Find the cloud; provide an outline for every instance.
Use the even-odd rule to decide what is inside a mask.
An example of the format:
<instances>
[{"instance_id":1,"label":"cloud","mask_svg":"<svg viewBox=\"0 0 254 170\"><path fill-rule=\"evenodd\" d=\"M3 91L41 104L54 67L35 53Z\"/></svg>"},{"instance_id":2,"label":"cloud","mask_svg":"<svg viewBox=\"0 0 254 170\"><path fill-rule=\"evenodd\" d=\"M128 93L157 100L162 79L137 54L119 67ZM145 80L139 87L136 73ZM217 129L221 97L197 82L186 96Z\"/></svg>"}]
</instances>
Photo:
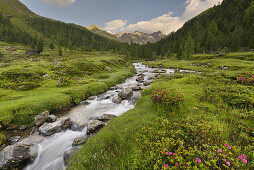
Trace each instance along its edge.
<instances>
[{"instance_id":1,"label":"cloud","mask_svg":"<svg viewBox=\"0 0 254 170\"><path fill-rule=\"evenodd\" d=\"M49 4L63 7L70 5L74 3L75 3L76 0L40 0L42 1Z\"/></svg>"},{"instance_id":2,"label":"cloud","mask_svg":"<svg viewBox=\"0 0 254 170\"><path fill-rule=\"evenodd\" d=\"M127 21L127 20L115 20L105 23L105 27L103 28L107 31L112 32L120 31L118 30L124 27L125 25L126 27Z\"/></svg>"},{"instance_id":3,"label":"cloud","mask_svg":"<svg viewBox=\"0 0 254 170\"><path fill-rule=\"evenodd\" d=\"M160 16L148 21L142 21L138 22L135 24L131 24L127 25L127 21L125 20L116 20L109 22L108 21L105 25L104 30L116 33L120 30L120 31L125 32L130 32L139 31L143 32L150 33L158 31L162 31L163 33L168 34L181 28L185 22L211 7L218 4L218 3L223 0L186 0L186 8L182 16L177 17L173 17L173 12L170 12L161 16ZM121 25L119 24L114 30L115 21L119 22L120 23L125 23Z\"/></svg>"}]
</instances>

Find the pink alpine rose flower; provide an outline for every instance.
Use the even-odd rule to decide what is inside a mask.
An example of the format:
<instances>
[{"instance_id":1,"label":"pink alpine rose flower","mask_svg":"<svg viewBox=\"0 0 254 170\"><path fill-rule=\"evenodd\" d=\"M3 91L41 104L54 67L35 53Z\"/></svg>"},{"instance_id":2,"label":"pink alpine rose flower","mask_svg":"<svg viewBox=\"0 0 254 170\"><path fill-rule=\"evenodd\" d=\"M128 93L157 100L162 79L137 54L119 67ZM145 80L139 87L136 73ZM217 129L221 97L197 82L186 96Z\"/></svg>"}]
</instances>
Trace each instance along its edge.
<instances>
[{"instance_id":1,"label":"pink alpine rose flower","mask_svg":"<svg viewBox=\"0 0 254 170\"><path fill-rule=\"evenodd\" d=\"M246 159L242 159L242 162L245 164L247 164L247 160Z\"/></svg>"},{"instance_id":2,"label":"pink alpine rose flower","mask_svg":"<svg viewBox=\"0 0 254 170\"><path fill-rule=\"evenodd\" d=\"M197 163L199 163L200 165L201 161L199 158L198 158L196 159Z\"/></svg>"}]
</instances>

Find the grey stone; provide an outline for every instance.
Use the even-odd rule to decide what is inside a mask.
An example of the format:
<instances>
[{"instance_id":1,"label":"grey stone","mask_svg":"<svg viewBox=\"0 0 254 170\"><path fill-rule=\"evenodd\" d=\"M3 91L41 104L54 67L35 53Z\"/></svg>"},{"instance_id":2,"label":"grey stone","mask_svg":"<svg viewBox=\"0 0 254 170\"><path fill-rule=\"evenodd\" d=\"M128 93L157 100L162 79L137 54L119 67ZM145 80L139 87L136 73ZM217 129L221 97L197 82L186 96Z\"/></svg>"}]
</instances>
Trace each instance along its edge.
<instances>
[{"instance_id":1,"label":"grey stone","mask_svg":"<svg viewBox=\"0 0 254 170\"><path fill-rule=\"evenodd\" d=\"M61 129L65 130L71 128L72 124L72 122L71 118L68 118L62 121Z\"/></svg>"},{"instance_id":2,"label":"grey stone","mask_svg":"<svg viewBox=\"0 0 254 170\"><path fill-rule=\"evenodd\" d=\"M22 130L26 130L28 127L24 125L21 125L19 129Z\"/></svg>"},{"instance_id":3,"label":"grey stone","mask_svg":"<svg viewBox=\"0 0 254 170\"><path fill-rule=\"evenodd\" d=\"M118 104L120 104L122 102L122 98L118 96L114 96L112 99L112 102Z\"/></svg>"},{"instance_id":4,"label":"grey stone","mask_svg":"<svg viewBox=\"0 0 254 170\"><path fill-rule=\"evenodd\" d=\"M87 134L89 135L93 133L95 133L99 130L105 126L105 123L101 121L97 120L93 120L89 122L87 129Z\"/></svg>"},{"instance_id":5,"label":"grey stone","mask_svg":"<svg viewBox=\"0 0 254 170\"><path fill-rule=\"evenodd\" d=\"M49 113L50 112L46 111L40 114L35 117L35 124L36 126L40 126L44 124L42 123L45 123L47 119L48 115L49 117Z\"/></svg>"},{"instance_id":6,"label":"grey stone","mask_svg":"<svg viewBox=\"0 0 254 170\"><path fill-rule=\"evenodd\" d=\"M104 114L100 116L99 115L98 120L103 121L107 120L111 120L117 116L110 114Z\"/></svg>"},{"instance_id":7,"label":"grey stone","mask_svg":"<svg viewBox=\"0 0 254 170\"><path fill-rule=\"evenodd\" d=\"M20 144L18 145L10 145L4 148L0 153L0 169L21 169L25 167L25 166L29 164L35 159L38 154L38 147L34 145Z\"/></svg>"},{"instance_id":8,"label":"grey stone","mask_svg":"<svg viewBox=\"0 0 254 170\"><path fill-rule=\"evenodd\" d=\"M80 138L75 138L72 145L73 147L81 145L85 143L87 143L85 142L89 139L86 137L78 137Z\"/></svg>"},{"instance_id":9,"label":"grey stone","mask_svg":"<svg viewBox=\"0 0 254 170\"><path fill-rule=\"evenodd\" d=\"M139 86L136 86L132 87L133 92L134 91L138 91L141 90L141 87Z\"/></svg>"},{"instance_id":10,"label":"grey stone","mask_svg":"<svg viewBox=\"0 0 254 170\"><path fill-rule=\"evenodd\" d=\"M40 135L41 134L42 134L46 136L50 136L56 133L60 133L62 131L61 126L61 122L55 122L53 123L46 123L39 128Z\"/></svg>"},{"instance_id":11,"label":"grey stone","mask_svg":"<svg viewBox=\"0 0 254 170\"><path fill-rule=\"evenodd\" d=\"M21 136L14 136L10 138L7 140L11 145L12 145L18 142L21 138Z\"/></svg>"},{"instance_id":12,"label":"grey stone","mask_svg":"<svg viewBox=\"0 0 254 170\"><path fill-rule=\"evenodd\" d=\"M47 122L52 123L56 121L57 119L57 117L56 116L52 114L53 115L49 115L47 118Z\"/></svg>"},{"instance_id":13,"label":"grey stone","mask_svg":"<svg viewBox=\"0 0 254 170\"><path fill-rule=\"evenodd\" d=\"M133 92L131 88L124 88L121 92L117 93L119 94L117 95L123 99L127 99L132 96Z\"/></svg>"},{"instance_id":14,"label":"grey stone","mask_svg":"<svg viewBox=\"0 0 254 170\"><path fill-rule=\"evenodd\" d=\"M82 101L81 103L80 101L80 105L89 105L90 103L86 101Z\"/></svg>"},{"instance_id":15,"label":"grey stone","mask_svg":"<svg viewBox=\"0 0 254 170\"><path fill-rule=\"evenodd\" d=\"M71 149L65 152L63 156L65 166L67 166L70 160L71 156L73 156L78 150L78 148L71 148Z\"/></svg>"}]
</instances>

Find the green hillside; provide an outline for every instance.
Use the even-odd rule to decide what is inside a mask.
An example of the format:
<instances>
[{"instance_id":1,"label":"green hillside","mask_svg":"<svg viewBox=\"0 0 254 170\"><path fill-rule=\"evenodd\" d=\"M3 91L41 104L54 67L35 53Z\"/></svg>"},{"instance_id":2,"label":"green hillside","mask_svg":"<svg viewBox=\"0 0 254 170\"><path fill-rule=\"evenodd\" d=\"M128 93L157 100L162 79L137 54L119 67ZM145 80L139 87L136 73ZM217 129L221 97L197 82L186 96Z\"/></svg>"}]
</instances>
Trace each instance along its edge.
<instances>
[{"instance_id":1,"label":"green hillside","mask_svg":"<svg viewBox=\"0 0 254 170\"><path fill-rule=\"evenodd\" d=\"M176 32L164 39L154 45L153 48L157 50L157 54L163 56L178 52L178 48L179 50L182 45L182 49L187 48L186 40L188 39L193 49L189 51L185 49L187 57L191 53L211 52L222 51L222 49L227 50L234 51L238 51L241 49L254 49L254 0L224 0L221 5L216 6L202 13L201 14L185 23L183 27Z\"/></svg>"}]
</instances>

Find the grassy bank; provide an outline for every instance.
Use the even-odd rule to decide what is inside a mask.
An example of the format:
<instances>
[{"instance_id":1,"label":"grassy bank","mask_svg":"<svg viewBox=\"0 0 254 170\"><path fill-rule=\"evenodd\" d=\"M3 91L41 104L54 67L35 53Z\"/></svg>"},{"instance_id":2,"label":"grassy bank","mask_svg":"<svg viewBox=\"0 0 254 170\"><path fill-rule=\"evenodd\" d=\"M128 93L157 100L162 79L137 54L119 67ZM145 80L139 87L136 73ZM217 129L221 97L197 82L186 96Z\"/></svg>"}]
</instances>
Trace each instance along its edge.
<instances>
[{"instance_id":1,"label":"grassy bank","mask_svg":"<svg viewBox=\"0 0 254 170\"><path fill-rule=\"evenodd\" d=\"M29 125L33 120L36 115L46 110L53 112L69 107L74 104L77 104L89 96L104 92L110 87L118 83L123 81L128 77L132 76L134 70L132 65L124 60L124 57L116 54L99 52L97 52L64 51L63 56L57 56L57 50L45 50L42 55L28 56L24 53L28 49L24 46L16 44L9 44L1 42L0 47L2 56L0 58L0 130L5 134L5 129L11 126Z\"/></svg>"},{"instance_id":2,"label":"grassy bank","mask_svg":"<svg viewBox=\"0 0 254 170\"><path fill-rule=\"evenodd\" d=\"M254 62L236 59L223 59L223 61L213 58L212 59L187 61L181 60L166 60L146 63L152 66L159 66L163 63L164 67L173 68L179 68L202 71L206 73L200 74L178 74L170 76L163 76L152 84L151 87L143 92L134 109L113 120L95 136L89 139L87 143L83 145L69 165L69 169L165 169L169 168L174 169L228 169L232 168L237 169L254 169L253 161L254 157L253 148L254 110L254 91L253 82L245 84L237 80L240 75L245 72L253 72ZM174 91L183 95L182 100L176 107L162 103L158 104L154 104L151 98L153 91L158 89L166 89L170 92ZM212 68L206 67L202 65L189 65L195 62L200 62L205 63L210 62L214 63ZM230 68L220 70L219 66L228 66Z\"/></svg>"}]
</instances>

